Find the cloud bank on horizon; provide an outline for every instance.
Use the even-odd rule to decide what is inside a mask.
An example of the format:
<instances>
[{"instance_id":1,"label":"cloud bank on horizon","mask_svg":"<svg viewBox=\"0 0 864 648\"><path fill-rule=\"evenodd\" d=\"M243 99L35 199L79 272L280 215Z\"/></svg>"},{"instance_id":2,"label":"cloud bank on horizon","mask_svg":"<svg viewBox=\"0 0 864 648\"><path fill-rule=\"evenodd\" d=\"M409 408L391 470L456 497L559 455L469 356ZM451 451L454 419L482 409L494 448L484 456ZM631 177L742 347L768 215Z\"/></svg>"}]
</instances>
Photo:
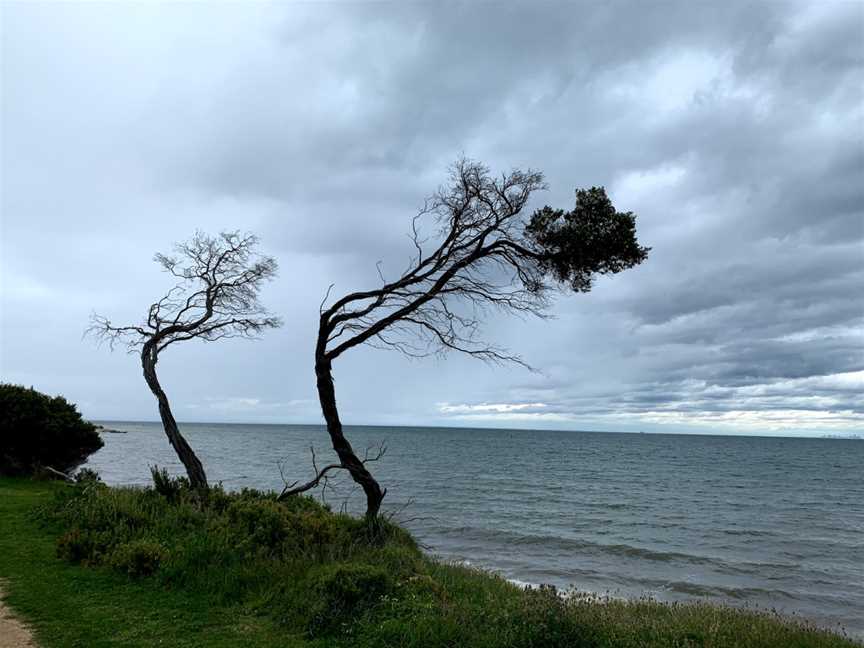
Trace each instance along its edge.
<instances>
[{"instance_id":1,"label":"cloud bank on horizon","mask_svg":"<svg viewBox=\"0 0 864 648\"><path fill-rule=\"evenodd\" d=\"M377 284L377 261L386 277L399 274L411 253L410 221L425 197L446 179L448 164L463 153L501 171L525 166L543 170L550 187L541 202L569 209L575 187L605 185L617 208L637 212L640 241L654 249L643 266L597 282L592 294L558 298L550 321L491 318L487 337L520 353L539 373L516 367L489 367L461 357L419 362L371 349L351 353L334 368L345 423L520 426L577 429L808 434L864 430L864 3L504 3L491 12L486 3L176 5L2 4L2 224L0 368L2 379L69 396L92 419L156 419L156 410L134 357L98 350L80 337L92 310L134 323L169 284L150 259L200 228L254 230L282 270L262 298L287 324L261 341L187 345L164 356L160 373L181 421L319 422L311 362L319 304L330 282L343 291Z\"/></svg>"}]
</instances>

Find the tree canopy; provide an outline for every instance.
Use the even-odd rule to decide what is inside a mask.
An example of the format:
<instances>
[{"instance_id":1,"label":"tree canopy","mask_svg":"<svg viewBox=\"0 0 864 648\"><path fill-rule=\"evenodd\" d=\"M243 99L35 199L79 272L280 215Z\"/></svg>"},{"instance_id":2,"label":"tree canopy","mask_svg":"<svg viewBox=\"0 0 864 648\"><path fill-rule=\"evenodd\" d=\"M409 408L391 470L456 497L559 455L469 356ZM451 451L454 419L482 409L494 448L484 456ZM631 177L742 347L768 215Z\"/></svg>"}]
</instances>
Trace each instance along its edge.
<instances>
[{"instance_id":1,"label":"tree canopy","mask_svg":"<svg viewBox=\"0 0 864 648\"><path fill-rule=\"evenodd\" d=\"M549 304L550 289L561 284L576 292L590 291L594 275L617 273L645 261L649 248L638 245L633 212L617 212L601 186L576 192L576 205L570 212L545 206L526 220L523 211L533 193L546 188L541 172L517 170L495 178L483 164L462 159L453 166L449 185L436 191L412 222L412 237L415 253L408 268L397 279L372 290L350 293L321 312L322 327L327 332L324 356L331 360L360 343L393 348L415 357L454 350L492 361L519 360L514 356L480 339L479 326L490 309L543 316ZM429 251L424 250L431 239L439 242Z\"/></svg>"},{"instance_id":2,"label":"tree canopy","mask_svg":"<svg viewBox=\"0 0 864 648\"><path fill-rule=\"evenodd\" d=\"M122 340L131 351L147 345L157 354L175 342L196 339L207 342L234 337L254 338L265 329L280 326L280 320L268 312L259 302L261 285L275 277L278 263L272 257L257 255L258 238L253 235L236 232L222 232L217 237L197 232L189 241L177 244L173 255L157 253L153 258L164 270L178 280L162 298L150 305L142 322L136 325L115 326L107 317L93 314L89 333L112 346Z\"/></svg>"}]
</instances>

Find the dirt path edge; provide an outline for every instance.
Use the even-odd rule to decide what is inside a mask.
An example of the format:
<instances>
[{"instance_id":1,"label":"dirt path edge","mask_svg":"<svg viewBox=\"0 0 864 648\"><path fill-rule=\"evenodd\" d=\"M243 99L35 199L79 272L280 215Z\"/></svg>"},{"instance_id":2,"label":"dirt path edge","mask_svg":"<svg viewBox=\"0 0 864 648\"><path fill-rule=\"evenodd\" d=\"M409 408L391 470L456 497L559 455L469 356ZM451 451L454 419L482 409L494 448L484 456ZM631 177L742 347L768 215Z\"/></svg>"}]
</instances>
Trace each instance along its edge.
<instances>
[{"instance_id":1,"label":"dirt path edge","mask_svg":"<svg viewBox=\"0 0 864 648\"><path fill-rule=\"evenodd\" d=\"M5 582L0 578L0 648L38 648L37 644L35 643L31 629L13 614L4 601L4 590Z\"/></svg>"}]
</instances>

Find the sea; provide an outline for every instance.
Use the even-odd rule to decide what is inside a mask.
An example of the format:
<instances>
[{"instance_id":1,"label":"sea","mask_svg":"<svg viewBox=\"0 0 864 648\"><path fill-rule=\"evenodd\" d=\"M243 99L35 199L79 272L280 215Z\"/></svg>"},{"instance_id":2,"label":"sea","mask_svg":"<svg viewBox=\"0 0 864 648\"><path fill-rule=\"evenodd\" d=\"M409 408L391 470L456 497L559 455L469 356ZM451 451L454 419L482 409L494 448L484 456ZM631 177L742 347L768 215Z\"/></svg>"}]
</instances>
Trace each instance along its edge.
<instances>
[{"instance_id":1,"label":"sea","mask_svg":"<svg viewBox=\"0 0 864 648\"><path fill-rule=\"evenodd\" d=\"M493 571L521 585L548 584L611 597L650 597L663 601L705 600L799 616L857 638L864 636L864 440L442 428L347 426L344 431L360 456L386 443L386 454L369 466L387 492L383 510L409 529L429 554ZM323 425L186 424L179 427L201 459L212 483L221 482L226 489L281 489L285 483L312 477L312 449L319 467L336 459ZM158 423L103 421L103 426L123 433L103 433L105 444L87 463L109 484L144 485L150 482L150 466L163 467L176 474L184 474ZM364 498L344 473L316 492L334 509L362 514Z\"/></svg>"}]
</instances>

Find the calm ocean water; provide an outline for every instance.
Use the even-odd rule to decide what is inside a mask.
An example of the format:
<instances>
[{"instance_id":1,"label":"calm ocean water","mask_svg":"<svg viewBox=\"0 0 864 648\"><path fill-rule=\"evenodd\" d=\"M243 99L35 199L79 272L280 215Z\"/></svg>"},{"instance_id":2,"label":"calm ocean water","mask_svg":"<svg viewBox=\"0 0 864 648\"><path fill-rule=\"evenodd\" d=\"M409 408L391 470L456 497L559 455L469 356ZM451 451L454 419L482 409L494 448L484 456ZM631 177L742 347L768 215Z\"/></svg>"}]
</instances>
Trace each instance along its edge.
<instances>
[{"instance_id":1,"label":"calm ocean water","mask_svg":"<svg viewBox=\"0 0 864 648\"><path fill-rule=\"evenodd\" d=\"M700 436L429 428L348 427L345 432L357 449L386 440L389 452L372 469L389 492L384 504L435 554L497 571L510 579L530 583L549 583L618 596L649 595L661 600L709 599L796 613L829 627L843 626L853 636L864 637L864 442L854 440ZM314 443L320 463L334 458L323 426L185 424L180 427L203 461L212 482L221 481L226 488L281 488L279 461L292 480L311 476L309 446ZM89 463L111 484L148 484L148 465L157 464L183 474L158 423L105 422L106 427L128 431L124 434L104 434L105 445ZM362 497L344 476L324 494L336 510L346 501L350 510L361 510Z\"/></svg>"}]
</instances>

